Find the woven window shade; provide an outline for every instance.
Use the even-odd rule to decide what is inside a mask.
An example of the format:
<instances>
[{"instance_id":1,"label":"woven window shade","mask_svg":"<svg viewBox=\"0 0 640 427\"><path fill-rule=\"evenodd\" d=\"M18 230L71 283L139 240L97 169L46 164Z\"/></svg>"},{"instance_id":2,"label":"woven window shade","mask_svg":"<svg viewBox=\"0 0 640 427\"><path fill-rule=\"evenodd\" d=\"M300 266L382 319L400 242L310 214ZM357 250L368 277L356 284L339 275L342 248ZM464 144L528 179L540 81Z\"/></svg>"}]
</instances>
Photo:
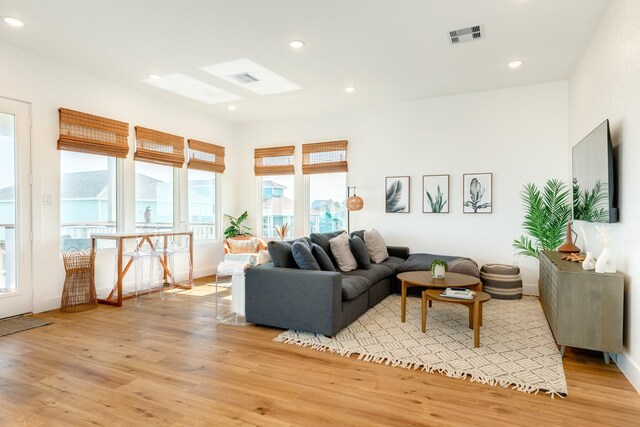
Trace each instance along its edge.
<instances>
[{"instance_id":1,"label":"woven window shade","mask_svg":"<svg viewBox=\"0 0 640 427\"><path fill-rule=\"evenodd\" d=\"M188 168L201 170L219 173L223 173L225 169L225 164L224 160L225 154L225 148L221 146L211 144L191 139L188 140L189 152L189 157Z\"/></svg>"},{"instance_id":2,"label":"woven window shade","mask_svg":"<svg viewBox=\"0 0 640 427\"><path fill-rule=\"evenodd\" d=\"M184 155L184 139L183 137L137 126L135 127L136 135L136 149L134 157L135 160L159 164L180 168L183 166L185 160Z\"/></svg>"},{"instance_id":3,"label":"woven window shade","mask_svg":"<svg viewBox=\"0 0 640 427\"><path fill-rule=\"evenodd\" d=\"M294 146L281 146L283 147L262 148L254 150L254 160L255 158L254 171L256 176L275 175L294 175Z\"/></svg>"},{"instance_id":4,"label":"woven window shade","mask_svg":"<svg viewBox=\"0 0 640 427\"><path fill-rule=\"evenodd\" d=\"M59 150L71 151L124 158L128 155L129 148L128 144L129 124L122 122L63 108L59 108L59 120L60 134L57 146Z\"/></svg>"},{"instance_id":5,"label":"woven window shade","mask_svg":"<svg viewBox=\"0 0 640 427\"><path fill-rule=\"evenodd\" d=\"M334 173L333 172L348 172L347 151L347 147L348 141L344 140L342 141L336 141L315 143L303 144L302 149L303 160L302 161L302 174Z\"/></svg>"}]
</instances>

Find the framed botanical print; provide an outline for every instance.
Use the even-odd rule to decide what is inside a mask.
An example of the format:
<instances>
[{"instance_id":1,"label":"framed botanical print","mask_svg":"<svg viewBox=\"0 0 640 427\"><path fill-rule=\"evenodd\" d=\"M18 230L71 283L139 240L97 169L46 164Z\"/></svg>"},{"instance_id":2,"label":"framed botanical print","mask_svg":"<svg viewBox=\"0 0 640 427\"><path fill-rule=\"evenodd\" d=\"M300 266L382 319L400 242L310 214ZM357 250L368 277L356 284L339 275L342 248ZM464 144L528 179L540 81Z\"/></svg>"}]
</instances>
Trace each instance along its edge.
<instances>
[{"instance_id":1,"label":"framed botanical print","mask_svg":"<svg viewBox=\"0 0 640 427\"><path fill-rule=\"evenodd\" d=\"M423 175L423 182L422 195L423 205L423 213L449 213L449 175Z\"/></svg>"},{"instance_id":2,"label":"framed botanical print","mask_svg":"<svg viewBox=\"0 0 640 427\"><path fill-rule=\"evenodd\" d=\"M478 173L474 174L463 174L463 213L492 213L492 173Z\"/></svg>"},{"instance_id":3,"label":"framed botanical print","mask_svg":"<svg viewBox=\"0 0 640 427\"><path fill-rule=\"evenodd\" d=\"M410 213L410 176L394 176L385 178L385 191L386 213Z\"/></svg>"}]
</instances>

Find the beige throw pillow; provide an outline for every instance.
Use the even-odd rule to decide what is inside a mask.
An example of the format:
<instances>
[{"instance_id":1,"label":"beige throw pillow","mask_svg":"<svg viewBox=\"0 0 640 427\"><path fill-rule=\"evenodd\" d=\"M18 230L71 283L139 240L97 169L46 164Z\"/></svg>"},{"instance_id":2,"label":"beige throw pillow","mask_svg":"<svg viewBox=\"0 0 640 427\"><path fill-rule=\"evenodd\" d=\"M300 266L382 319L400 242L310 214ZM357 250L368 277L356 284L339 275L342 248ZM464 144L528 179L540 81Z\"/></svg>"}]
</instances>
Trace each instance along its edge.
<instances>
[{"instance_id":1,"label":"beige throw pillow","mask_svg":"<svg viewBox=\"0 0 640 427\"><path fill-rule=\"evenodd\" d=\"M351 271L357 268L358 265L351 251L349 243L349 235L345 232L329 240L331 251L341 271Z\"/></svg>"},{"instance_id":2,"label":"beige throw pillow","mask_svg":"<svg viewBox=\"0 0 640 427\"><path fill-rule=\"evenodd\" d=\"M386 260L389 256L386 243L378 231L374 229L370 231L364 231L364 239L366 247L372 262L377 264L382 262Z\"/></svg>"}]
</instances>

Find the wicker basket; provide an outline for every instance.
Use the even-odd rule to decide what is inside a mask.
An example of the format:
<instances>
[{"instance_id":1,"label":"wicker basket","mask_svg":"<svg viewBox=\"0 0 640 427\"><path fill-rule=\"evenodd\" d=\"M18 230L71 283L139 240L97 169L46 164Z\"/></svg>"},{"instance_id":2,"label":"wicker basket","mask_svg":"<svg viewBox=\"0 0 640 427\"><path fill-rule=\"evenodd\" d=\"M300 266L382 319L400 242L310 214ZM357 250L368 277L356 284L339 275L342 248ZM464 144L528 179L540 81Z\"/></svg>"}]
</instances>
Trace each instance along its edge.
<instances>
[{"instance_id":1,"label":"wicker basket","mask_svg":"<svg viewBox=\"0 0 640 427\"><path fill-rule=\"evenodd\" d=\"M96 293L94 278L95 250L88 249L83 251L75 250L63 251L62 253L66 274L62 296L60 312L80 312L96 308L98 304Z\"/></svg>"}]
</instances>

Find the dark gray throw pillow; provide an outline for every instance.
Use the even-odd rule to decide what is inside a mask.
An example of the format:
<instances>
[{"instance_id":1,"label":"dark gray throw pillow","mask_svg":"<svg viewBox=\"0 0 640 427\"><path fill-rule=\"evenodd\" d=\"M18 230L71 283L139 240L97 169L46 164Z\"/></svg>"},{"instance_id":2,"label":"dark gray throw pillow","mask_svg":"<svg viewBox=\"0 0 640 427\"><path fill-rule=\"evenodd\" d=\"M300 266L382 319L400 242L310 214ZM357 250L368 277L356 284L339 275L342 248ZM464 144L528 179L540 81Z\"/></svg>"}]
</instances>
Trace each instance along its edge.
<instances>
[{"instance_id":1,"label":"dark gray throw pillow","mask_svg":"<svg viewBox=\"0 0 640 427\"><path fill-rule=\"evenodd\" d=\"M311 242L319 245L329 257L333 263L334 267L337 266L337 261L332 253L329 241L345 232L343 231L334 231L336 232L318 233L311 233L310 238Z\"/></svg>"},{"instance_id":2,"label":"dark gray throw pillow","mask_svg":"<svg viewBox=\"0 0 640 427\"><path fill-rule=\"evenodd\" d=\"M311 251L321 270L326 271L336 271L336 270L330 258L326 252L317 244L313 243L312 246Z\"/></svg>"},{"instance_id":3,"label":"dark gray throw pillow","mask_svg":"<svg viewBox=\"0 0 640 427\"><path fill-rule=\"evenodd\" d=\"M364 229L362 230L357 230L350 233L350 237L352 237L356 236L363 240L364 243L364 235L365 231Z\"/></svg>"},{"instance_id":4,"label":"dark gray throw pillow","mask_svg":"<svg viewBox=\"0 0 640 427\"><path fill-rule=\"evenodd\" d=\"M267 243L267 249L273 261L274 267L291 268L298 268L292 253L291 246L296 242L301 242L311 248L311 242L308 238L304 237L293 241L271 241Z\"/></svg>"},{"instance_id":5,"label":"dark gray throw pillow","mask_svg":"<svg viewBox=\"0 0 640 427\"><path fill-rule=\"evenodd\" d=\"M297 265L300 269L307 270L321 270L319 265L311 251L306 243L299 242L295 242L291 247L292 254L295 261Z\"/></svg>"},{"instance_id":6,"label":"dark gray throw pillow","mask_svg":"<svg viewBox=\"0 0 640 427\"><path fill-rule=\"evenodd\" d=\"M365 244L363 240L359 236L354 236L349 239L349 245L352 253L357 263L359 268L366 269L370 267L371 262L370 257Z\"/></svg>"}]
</instances>

